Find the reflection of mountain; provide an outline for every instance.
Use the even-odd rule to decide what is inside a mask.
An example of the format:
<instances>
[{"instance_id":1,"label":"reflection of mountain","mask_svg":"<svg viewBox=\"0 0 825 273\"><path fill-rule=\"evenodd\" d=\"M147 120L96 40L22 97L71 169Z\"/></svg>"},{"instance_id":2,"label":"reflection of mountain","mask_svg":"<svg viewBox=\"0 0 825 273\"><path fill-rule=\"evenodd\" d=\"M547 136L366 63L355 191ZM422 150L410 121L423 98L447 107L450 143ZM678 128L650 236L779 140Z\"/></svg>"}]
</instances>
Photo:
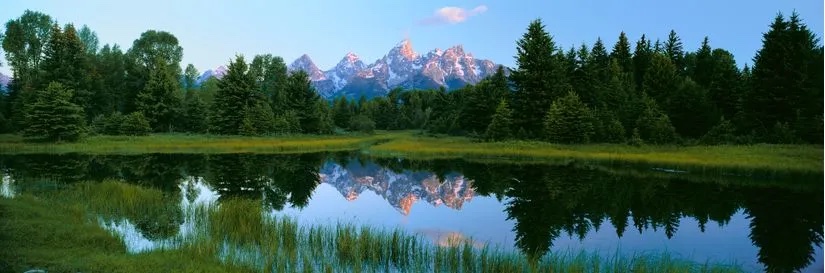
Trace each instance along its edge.
<instances>
[{"instance_id":1,"label":"reflection of mountain","mask_svg":"<svg viewBox=\"0 0 825 273\"><path fill-rule=\"evenodd\" d=\"M382 197L401 213L405 215L409 215L412 205L419 200L423 200L435 206L444 205L453 209L460 210L465 202L470 201L475 194L471 180L466 180L464 176L454 173L448 175L441 179L432 173L420 171L416 172L406 171L399 173L379 166L373 163L362 165L356 162L352 162L344 166L332 163L325 164L321 170L321 181L333 186L349 201L355 200L365 190L369 190Z\"/></svg>"}]
</instances>

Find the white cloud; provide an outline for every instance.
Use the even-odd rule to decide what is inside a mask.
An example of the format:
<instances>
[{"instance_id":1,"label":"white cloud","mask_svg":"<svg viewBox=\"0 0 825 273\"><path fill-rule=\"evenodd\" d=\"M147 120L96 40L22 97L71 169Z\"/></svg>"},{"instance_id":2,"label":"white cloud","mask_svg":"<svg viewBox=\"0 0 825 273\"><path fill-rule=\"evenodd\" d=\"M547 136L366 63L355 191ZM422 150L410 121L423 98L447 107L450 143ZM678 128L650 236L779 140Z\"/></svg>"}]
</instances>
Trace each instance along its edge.
<instances>
[{"instance_id":1,"label":"white cloud","mask_svg":"<svg viewBox=\"0 0 825 273\"><path fill-rule=\"evenodd\" d=\"M466 21L470 17L474 16L479 15L487 11L488 7L484 5L480 5L470 10L466 10L462 8L449 6L440 8L436 10L432 16L425 19L420 22L421 24L426 25L449 24L457 24Z\"/></svg>"}]
</instances>

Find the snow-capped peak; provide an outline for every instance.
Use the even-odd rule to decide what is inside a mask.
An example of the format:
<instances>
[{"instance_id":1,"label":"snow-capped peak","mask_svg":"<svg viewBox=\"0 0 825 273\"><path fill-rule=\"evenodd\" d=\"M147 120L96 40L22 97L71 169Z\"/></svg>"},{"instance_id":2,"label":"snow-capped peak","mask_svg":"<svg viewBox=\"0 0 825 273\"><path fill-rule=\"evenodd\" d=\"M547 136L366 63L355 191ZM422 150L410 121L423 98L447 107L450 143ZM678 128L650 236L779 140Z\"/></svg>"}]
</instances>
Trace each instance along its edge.
<instances>
[{"instance_id":1,"label":"snow-capped peak","mask_svg":"<svg viewBox=\"0 0 825 273\"><path fill-rule=\"evenodd\" d=\"M391 51L392 54L394 52L405 58L406 60L411 61L417 58L418 54L414 51L410 40L408 39L404 39L395 46Z\"/></svg>"},{"instance_id":2,"label":"snow-capped peak","mask_svg":"<svg viewBox=\"0 0 825 273\"><path fill-rule=\"evenodd\" d=\"M344 59L351 63L353 63L359 60L359 58L356 54L352 52L348 52L345 56Z\"/></svg>"},{"instance_id":3,"label":"snow-capped peak","mask_svg":"<svg viewBox=\"0 0 825 273\"><path fill-rule=\"evenodd\" d=\"M312 81L318 81L325 80L326 78L323 72L316 66L312 60L307 54L304 54L289 65L288 70L293 71L301 70L307 73Z\"/></svg>"}]
</instances>

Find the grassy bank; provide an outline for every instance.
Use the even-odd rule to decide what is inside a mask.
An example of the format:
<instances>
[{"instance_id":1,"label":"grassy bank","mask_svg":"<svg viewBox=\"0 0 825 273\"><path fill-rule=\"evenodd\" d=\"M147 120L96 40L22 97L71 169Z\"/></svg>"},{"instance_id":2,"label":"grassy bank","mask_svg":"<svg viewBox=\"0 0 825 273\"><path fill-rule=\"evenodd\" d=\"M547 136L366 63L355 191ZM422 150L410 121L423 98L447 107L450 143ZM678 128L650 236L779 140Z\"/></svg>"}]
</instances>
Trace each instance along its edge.
<instances>
[{"instance_id":1,"label":"grassy bank","mask_svg":"<svg viewBox=\"0 0 825 273\"><path fill-rule=\"evenodd\" d=\"M0 135L0 154L66 153L108 154L177 153L299 153L329 151L361 150L372 155L393 157L397 156L421 159L461 158L505 163L522 162L554 163L575 160L603 163L619 162L654 165L661 167L704 169L725 169L758 170L764 172L792 172L823 173L823 149L821 145L772 145L674 146L645 146L637 147L620 144L561 145L542 142L516 141L493 143L477 142L469 138L457 137L424 137L409 131L397 132L380 132L374 135L338 135L326 136L310 135L267 137L254 137L162 134L140 137L92 136L78 143L65 143L57 144L24 142L23 137L12 135Z\"/></svg>"},{"instance_id":2,"label":"grassy bank","mask_svg":"<svg viewBox=\"0 0 825 273\"><path fill-rule=\"evenodd\" d=\"M663 167L683 167L695 169L733 169L822 173L823 169L823 150L821 145L773 145L761 144L757 145L705 146L645 146L637 147L620 144L600 144L564 145L541 142L516 141L493 143L476 142L468 138L454 137L440 138L408 135L403 138L396 138L369 148L368 153L378 156L402 156L421 159L467 158L491 161L522 162L578 160L600 162L621 162L647 164L657 164Z\"/></svg>"},{"instance_id":3,"label":"grassy bank","mask_svg":"<svg viewBox=\"0 0 825 273\"><path fill-rule=\"evenodd\" d=\"M22 272L31 268L45 269L51 272L332 272L741 272L740 268L718 264L700 264L663 255L600 256L583 252L557 252L538 259L530 259L521 254L474 244L467 240L452 240L443 245L435 245L422 237L409 235L400 230L387 230L345 223L334 225L300 226L291 218L275 217L265 212L260 200L232 199L196 207L183 206L179 208L187 219L198 219L188 231L169 247L129 255L124 244L115 233L100 227L95 218L104 215L108 218L120 213L127 215L136 210L152 211L151 206L165 206L157 191L121 182L108 181L101 183L82 183L68 186L59 192L35 195L23 193L13 198L0 198L0 235L5 247L0 253L0 271ZM113 191L118 195L133 193L127 201L117 201L103 193Z\"/></svg>"},{"instance_id":4,"label":"grassy bank","mask_svg":"<svg viewBox=\"0 0 825 273\"><path fill-rule=\"evenodd\" d=\"M354 150L365 147L384 140L397 137L398 133L385 133L373 135L339 135L329 136L305 135L270 137L257 137L168 134L158 134L147 136L132 137L128 136L92 136L75 143L38 143L26 142L22 137L15 135L0 135L0 153L7 154L60 153L115 154L172 153L205 153L209 154L222 153L302 153L326 151L337 151Z\"/></svg>"}]
</instances>

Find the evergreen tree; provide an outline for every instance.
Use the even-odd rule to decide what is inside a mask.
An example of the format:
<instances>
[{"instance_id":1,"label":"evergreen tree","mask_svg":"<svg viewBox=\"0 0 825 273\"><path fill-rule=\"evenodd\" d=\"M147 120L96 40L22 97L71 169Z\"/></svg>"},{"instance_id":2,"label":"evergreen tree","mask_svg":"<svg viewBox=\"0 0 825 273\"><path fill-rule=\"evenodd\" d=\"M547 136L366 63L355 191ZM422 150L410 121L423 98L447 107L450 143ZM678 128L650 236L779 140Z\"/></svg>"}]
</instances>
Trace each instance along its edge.
<instances>
[{"instance_id":1,"label":"evergreen tree","mask_svg":"<svg viewBox=\"0 0 825 273\"><path fill-rule=\"evenodd\" d=\"M99 114L108 115L115 111L125 111L126 104L125 87L124 83L126 79L125 56L117 44L113 45L106 44L100 50L97 56L96 69L100 74L100 86L96 89L93 101L96 103L95 111Z\"/></svg>"},{"instance_id":2,"label":"evergreen tree","mask_svg":"<svg viewBox=\"0 0 825 273\"><path fill-rule=\"evenodd\" d=\"M580 100L577 94L570 91L566 96L560 98L553 103L550 110L547 115L544 123L547 140L556 143L585 143L589 142L594 133L593 122L593 117L589 109Z\"/></svg>"},{"instance_id":3,"label":"evergreen tree","mask_svg":"<svg viewBox=\"0 0 825 273\"><path fill-rule=\"evenodd\" d=\"M349 102L346 97L342 96L343 97L336 98L333 103L333 107L332 111L333 121L334 125L340 128L348 128L350 120L354 114L351 107Z\"/></svg>"},{"instance_id":4,"label":"evergreen tree","mask_svg":"<svg viewBox=\"0 0 825 273\"><path fill-rule=\"evenodd\" d=\"M644 75L645 75L650 65L651 56L653 52L650 41L645 38L644 34L636 44L635 51L632 58L634 69L634 80L636 88L637 93L641 93L643 90Z\"/></svg>"},{"instance_id":5,"label":"evergreen tree","mask_svg":"<svg viewBox=\"0 0 825 273\"><path fill-rule=\"evenodd\" d=\"M708 89L709 96L715 106L719 111L721 115L729 119L734 117L741 107L740 102L742 98L742 93L746 84L735 62L733 55L724 49L714 49L711 55L713 66Z\"/></svg>"},{"instance_id":6,"label":"evergreen tree","mask_svg":"<svg viewBox=\"0 0 825 273\"><path fill-rule=\"evenodd\" d=\"M635 127L641 139L647 142L655 144L661 144L672 143L675 139L675 128L671 125L669 117L658 107L656 101L646 95L643 95L641 100L643 108L636 122Z\"/></svg>"},{"instance_id":7,"label":"evergreen tree","mask_svg":"<svg viewBox=\"0 0 825 273\"><path fill-rule=\"evenodd\" d=\"M683 49L683 45L680 37L676 34L675 30L671 30L668 36L667 40L664 44L664 49L666 56L670 59L671 63L676 67L677 73L681 75L685 70L685 54Z\"/></svg>"},{"instance_id":8,"label":"evergreen tree","mask_svg":"<svg viewBox=\"0 0 825 273\"><path fill-rule=\"evenodd\" d=\"M709 88L711 84L712 78L715 73L714 69L716 68L715 62L716 60L712 53L713 51L709 44L708 37L705 37L703 41L702 45L695 55L695 63L687 68L688 75L699 85L705 88Z\"/></svg>"},{"instance_id":9,"label":"evergreen tree","mask_svg":"<svg viewBox=\"0 0 825 273\"><path fill-rule=\"evenodd\" d=\"M717 125L712 128L703 136L699 139L699 143L705 145L718 145L725 144L727 145L736 144L735 128L731 122L722 117Z\"/></svg>"},{"instance_id":10,"label":"evergreen tree","mask_svg":"<svg viewBox=\"0 0 825 273\"><path fill-rule=\"evenodd\" d=\"M262 113L260 105L262 96L256 91L258 87L256 86L255 79L251 73L248 73L248 66L243 57L239 54L234 61L230 62L227 73L223 78L218 81L218 90L215 95L213 108L215 111L210 119L212 131L221 134L231 134L235 135L243 133L248 134L256 134L261 132L258 128L254 128L256 124L261 124L264 122L255 122L255 117L249 112L255 112ZM263 121L270 118L267 116L262 116Z\"/></svg>"},{"instance_id":11,"label":"evergreen tree","mask_svg":"<svg viewBox=\"0 0 825 273\"><path fill-rule=\"evenodd\" d=\"M200 97L199 91L189 90L186 95L183 104L183 108L182 110L183 114L181 124L183 130L194 133L205 133L208 128L208 123L207 116L208 118L207 106Z\"/></svg>"},{"instance_id":12,"label":"evergreen tree","mask_svg":"<svg viewBox=\"0 0 825 273\"><path fill-rule=\"evenodd\" d=\"M133 112L129 114L124 116L123 116L121 120L122 122L119 127L119 134L134 136L143 136L148 135L151 131L151 127L148 119L144 116L142 112Z\"/></svg>"},{"instance_id":13,"label":"evergreen tree","mask_svg":"<svg viewBox=\"0 0 825 273\"><path fill-rule=\"evenodd\" d=\"M313 87L307 74L302 71L296 71L289 75L286 83L285 90L288 103L286 105L288 110L294 111L297 115L300 128L302 133L317 133L321 131L322 125L322 116L318 112L316 103L321 99Z\"/></svg>"},{"instance_id":14,"label":"evergreen tree","mask_svg":"<svg viewBox=\"0 0 825 273\"><path fill-rule=\"evenodd\" d=\"M83 109L75 104L71 102L72 95L72 91L67 89L61 84L57 82L53 82L44 89L35 91L33 102L25 107L25 127L23 131L23 136L52 141L76 141L80 139L86 130Z\"/></svg>"},{"instance_id":15,"label":"evergreen tree","mask_svg":"<svg viewBox=\"0 0 825 273\"><path fill-rule=\"evenodd\" d=\"M556 54L557 48L551 36L544 29L544 24L538 19L531 22L526 32L517 43L517 54L516 59L517 69L513 70L510 76L516 88L513 98L514 122L516 127L524 128L529 136L538 136L541 130L539 125L554 100L562 96L571 89L566 77L563 59Z\"/></svg>"},{"instance_id":16,"label":"evergreen tree","mask_svg":"<svg viewBox=\"0 0 825 273\"><path fill-rule=\"evenodd\" d=\"M178 87L179 86L173 71L170 71L164 60L159 58L157 59L148 81L144 89L138 94L136 103L137 111L142 112L149 122L154 131L166 131L171 132L181 109L182 99Z\"/></svg>"},{"instance_id":17,"label":"evergreen tree","mask_svg":"<svg viewBox=\"0 0 825 273\"><path fill-rule=\"evenodd\" d=\"M460 115L460 119L463 123L462 128L468 132L474 132L479 134L483 134L489 125L496 110L497 106L502 99L506 99L510 92L506 76L504 74L504 67L498 66L496 73L478 83L476 86L467 86L462 90L467 91L467 95L464 101Z\"/></svg>"},{"instance_id":18,"label":"evergreen tree","mask_svg":"<svg viewBox=\"0 0 825 273\"><path fill-rule=\"evenodd\" d=\"M196 83L198 76L199 78L199 73L197 69L195 68L193 64L189 63L186 67L184 73L184 87L188 90L192 90L196 88Z\"/></svg>"},{"instance_id":19,"label":"evergreen tree","mask_svg":"<svg viewBox=\"0 0 825 273\"><path fill-rule=\"evenodd\" d=\"M625 73L632 73L633 69L633 62L630 49L630 44L628 39L625 33L621 32L618 40L614 46L612 51L610 55L611 58L617 60L620 66Z\"/></svg>"},{"instance_id":20,"label":"evergreen tree","mask_svg":"<svg viewBox=\"0 0 825 273\"><path fill-rule=\"evenodd\" d=\"M512 129L512 115L506 100L502 99L496 108L496 109L491 121L486 129L485 133L484 138L489 141L499 141L506 140L512 137L511 131Z\"/></svg>"},{"instance_id":21,"label":"evergreen tree","mask_svg":"<svg viewBox=\"0 0 825 273\"><path fill-rule=\"evenodd\" d=\"M92 94L90 90L90 73L91 68L83 45L73 25L69 24L62 30L57 24L53 24L52 33L44 51L44 56L42 64L40 79L43 81L39 88L46 88L47 84L54 81L62 84L65 88L73 90L72 102L84 108L84 112L91 113Z\"/></svg>"},{"instance_id":22,"label":"evergreen tree","mask_svg":"<svg viewBox=\"0 0 825 273\"><path fill-rule=\"evenodd\" d=\"M787 22L781 14L777 15L768 32L763 35L763 45L754 58L754 66L752 71L750 93L746 96L745 105L753 129L763 132L771 131L775 124L787 124L798 129L807 142L822 143L822 132L816 128L822 126L822 56L820 42L799 18L795 12Z\"/></svg>"}]
</instances>

